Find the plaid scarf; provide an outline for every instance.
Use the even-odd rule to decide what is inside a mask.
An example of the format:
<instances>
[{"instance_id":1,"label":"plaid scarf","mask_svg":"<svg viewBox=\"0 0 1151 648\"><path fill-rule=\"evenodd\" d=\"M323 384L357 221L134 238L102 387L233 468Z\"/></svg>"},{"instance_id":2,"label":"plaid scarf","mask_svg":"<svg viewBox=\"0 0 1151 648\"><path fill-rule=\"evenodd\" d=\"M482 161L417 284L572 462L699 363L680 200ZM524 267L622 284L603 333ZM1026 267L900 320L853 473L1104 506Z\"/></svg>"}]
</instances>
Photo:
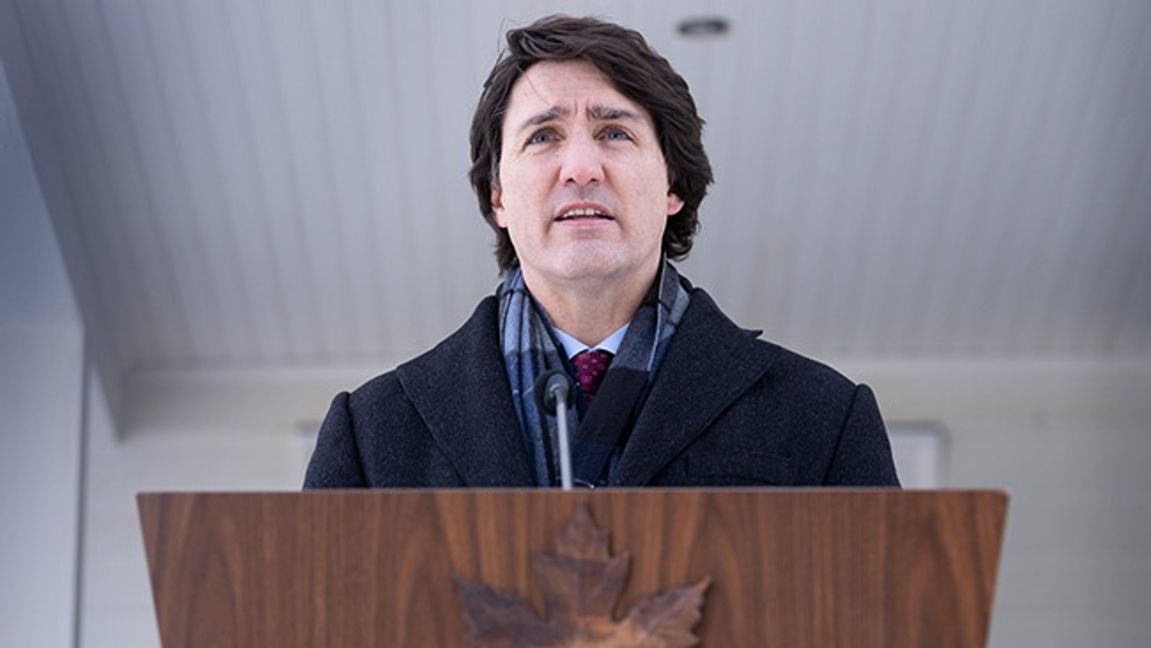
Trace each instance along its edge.
<instances>
[{"instance_id":1,"label":"plaid scarf","mask_svg":"<svg viewBox=\"0 0 1151 648\"><path fill-rule=\"evenodd\" d=\"M643 404L655 373L689 301L689 295L673 266L664 260L659 276L633 317L619 349L601 384L591 407L580 397L577 407L569 411L568 422L572 435L572 459L576 482L588 485L604 484L630 429ZM552 369L562 369L574 376L574 370L555 337L552 325L543 309L533 299L524 282L521 269L517 268L506 272L498 289L501 344L518 422L529 446L538 486L559 484L556 421L537 408L533 391L537 377Z\"/></svg>"}]
</instances>

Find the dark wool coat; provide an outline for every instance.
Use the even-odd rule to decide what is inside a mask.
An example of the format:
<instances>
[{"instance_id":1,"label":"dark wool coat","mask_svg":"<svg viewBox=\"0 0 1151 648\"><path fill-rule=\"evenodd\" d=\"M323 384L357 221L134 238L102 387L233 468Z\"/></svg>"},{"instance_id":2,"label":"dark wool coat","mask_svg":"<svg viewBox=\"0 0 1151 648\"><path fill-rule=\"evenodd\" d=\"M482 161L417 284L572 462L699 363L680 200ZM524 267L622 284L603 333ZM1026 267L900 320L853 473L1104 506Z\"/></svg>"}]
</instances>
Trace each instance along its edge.
<instances>
[{"instance_id":1,"label":"dark wool coat","mask_svg":"<svg viewBox=\"0 0 1151 648\"><path fill-rule=\"evenodd\" d=\"M733 324L702 289L692 289L692 297L609 482L611 486L729 486L778 485L898 486L898 482L884 425L870 388L854 384L830 368L763 340ZM526 442L517 422L500 347L497 298L484 299L464 326L427 353L376 378L350 393L337 394L323 423L305 479L305 488L396 487L529 487L535 485Z\"/></svg>"}]
</instances>

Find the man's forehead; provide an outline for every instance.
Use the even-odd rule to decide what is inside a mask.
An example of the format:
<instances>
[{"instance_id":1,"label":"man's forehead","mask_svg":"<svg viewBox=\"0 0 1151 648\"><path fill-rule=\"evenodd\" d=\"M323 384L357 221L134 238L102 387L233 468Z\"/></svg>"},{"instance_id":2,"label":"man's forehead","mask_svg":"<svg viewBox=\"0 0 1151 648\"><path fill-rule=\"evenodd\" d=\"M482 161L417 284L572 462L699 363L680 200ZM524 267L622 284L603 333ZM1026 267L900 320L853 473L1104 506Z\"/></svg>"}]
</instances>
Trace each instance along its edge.
<instances>
[{"instance_id":1,"label":"man's forehead","mask_svg":"<svg viewBox=\"0 0 1151 648\"><path fill-rule=\"evenodd\" d=\"M528 68L513 86L509 99L505 127L519 128L527 120L537 123L567 118L579 114L594 120L617 119L637 119L650 123L650 117L644 108L618 90L610 78L592 64L585 61L541 61Z\"/></svg>"}]
</instances>

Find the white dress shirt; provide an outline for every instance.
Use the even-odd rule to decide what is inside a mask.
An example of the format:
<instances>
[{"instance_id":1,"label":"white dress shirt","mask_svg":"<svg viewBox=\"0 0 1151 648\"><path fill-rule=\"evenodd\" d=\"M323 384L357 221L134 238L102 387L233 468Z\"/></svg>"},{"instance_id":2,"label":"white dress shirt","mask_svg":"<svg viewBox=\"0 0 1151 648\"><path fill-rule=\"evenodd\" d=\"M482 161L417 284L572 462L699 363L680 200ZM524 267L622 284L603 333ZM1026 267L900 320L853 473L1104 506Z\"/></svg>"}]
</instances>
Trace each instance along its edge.
<instances>
[{"instance_id":1,"label":"white dress shirt","mask_svg":"<svg viewBox=\"0 0 1151 648\"><path fill-rule=\"evenodd\" d=\"M569 360L579 353L588 350L601 350L609 352L614 356L618 354L618 350L623 340L630 323L629 321L598 344L589 347L574 337L555 327L555 332Z\"/></svg>"}]
</instances>

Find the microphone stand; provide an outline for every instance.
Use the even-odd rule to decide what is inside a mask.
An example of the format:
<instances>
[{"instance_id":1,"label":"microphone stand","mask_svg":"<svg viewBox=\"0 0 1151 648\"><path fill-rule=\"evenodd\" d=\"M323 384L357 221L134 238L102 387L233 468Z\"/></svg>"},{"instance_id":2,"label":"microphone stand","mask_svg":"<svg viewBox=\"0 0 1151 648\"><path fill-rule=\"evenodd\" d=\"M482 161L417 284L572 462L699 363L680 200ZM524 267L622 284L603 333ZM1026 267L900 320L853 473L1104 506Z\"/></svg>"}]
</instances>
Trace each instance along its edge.
<instances>
[{"instance_id":1,"label":"microphone stand","mask_svg":"<svg viewBox=\"0 0 1151 648\"><path fill-rule=\"evenodd\" d=\"M573 490L573 484L568 422L568 408L574 405L575 393L573 381L563 370L552 370L541 375L534 385L533 390L537 404L543 411L557 419L557 443L559 452L560 464L561 489L567 491Z\"/></svg>"}]
</instances>

